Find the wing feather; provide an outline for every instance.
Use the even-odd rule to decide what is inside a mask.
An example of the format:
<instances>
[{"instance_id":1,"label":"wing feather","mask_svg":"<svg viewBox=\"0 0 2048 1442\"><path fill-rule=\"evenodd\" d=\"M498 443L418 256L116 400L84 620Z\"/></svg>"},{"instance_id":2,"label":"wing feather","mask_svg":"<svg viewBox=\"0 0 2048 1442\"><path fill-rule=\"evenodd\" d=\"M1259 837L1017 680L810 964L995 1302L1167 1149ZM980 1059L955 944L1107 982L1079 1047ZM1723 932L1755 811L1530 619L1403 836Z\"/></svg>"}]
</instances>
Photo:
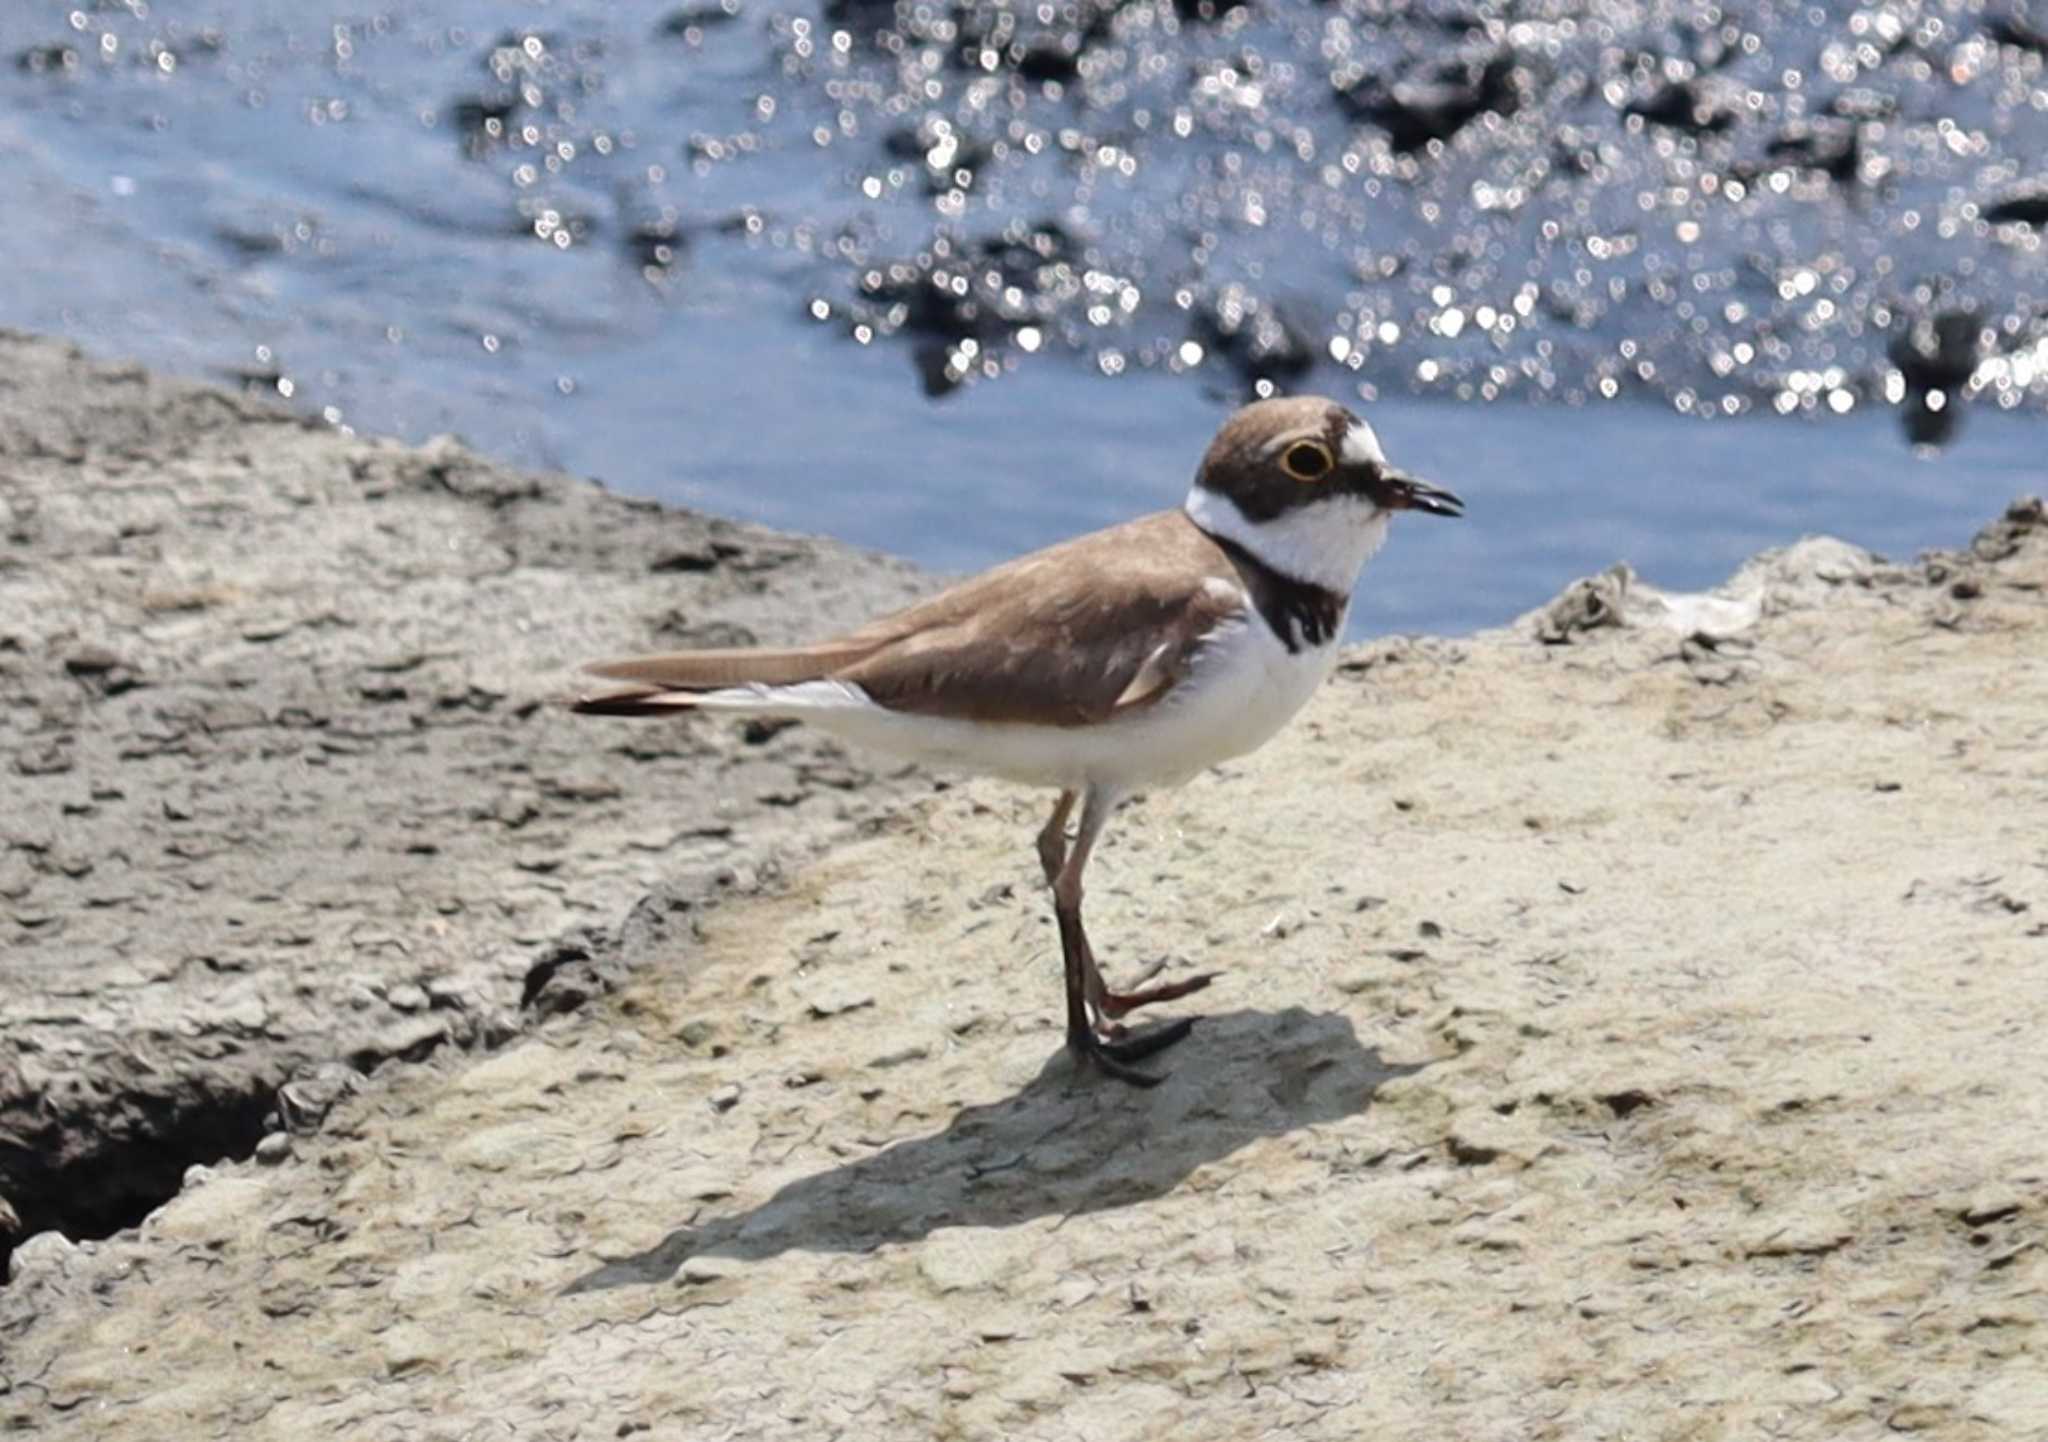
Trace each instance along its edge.
<instances>
[{"instance_id":1,"label":"wing feather","mask_svg":"<svg viewBox=\"0 0 2048 1442\"><path fill-rule=\"evenodd\" d=\"M1246 606L1246 594L1229 559L1176 511L1074 541L969 583L987 592L944 623L925 627L880 646L833 677L861 686L876 703L894 710L964 719L1069 726L1097 724L1121 712L1159 703L1186 674L1207 635Z\"/></svg>"},{"instance_id":2,"label":"wing feather","mask_svg":"<svg viewBox=\"0 0 2048 1442\"><path fill-rule=\"evenodd\" d=\"M600 663L586 668L596 675L633 684L631 689L587 699L583 709L648 716L688 707L691 695L749 685L776 687L828 679L859 686L879 705L897 711L950 718L1063 726L1093 725L1127 710L1158 704L1186 674L1207 635L1247 605L1245 586L1232 559L1180 512L1171 510L1085 536L1009 562L851 632L807 647L688 651Z\"/></svg>"},{"instance_id":3,"label":"wing feather","mask_svg":"<svg viewBox=\"0 0 2048 1442\"><path fill-rule=\"evenodd\" d=\"M873 651L874 646L829 642L810 647L709 649L655 655L597 663L584 667L588 673L610 679L634 682L648 687L685 691L706 691L747 684L788 685L830 676L838 669Z\"/></svg>"}]
</instances>

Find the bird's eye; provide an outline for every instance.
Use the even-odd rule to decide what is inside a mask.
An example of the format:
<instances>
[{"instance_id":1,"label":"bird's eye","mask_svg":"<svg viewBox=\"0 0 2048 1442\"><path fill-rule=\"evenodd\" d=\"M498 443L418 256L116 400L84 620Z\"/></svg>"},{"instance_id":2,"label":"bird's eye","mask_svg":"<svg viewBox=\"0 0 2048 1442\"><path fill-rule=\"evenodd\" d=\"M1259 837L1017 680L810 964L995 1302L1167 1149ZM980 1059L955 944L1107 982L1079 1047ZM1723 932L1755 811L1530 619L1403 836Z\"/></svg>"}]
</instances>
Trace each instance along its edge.
<instances>
[{"instance_id":1,"label":"bird's eye","mask_svg":"<svg viewBox=\"0 0 2048 1442\"><path fill-rule=\"evenodd\" d=\"M1334 460L1328 448L1318 442L1302 441L1290 445L1283 453L1280 459L1281 466L1291 477L1299 481L1310 482L1321 480L1333 469Z\"/></svg>"}]
</instances>

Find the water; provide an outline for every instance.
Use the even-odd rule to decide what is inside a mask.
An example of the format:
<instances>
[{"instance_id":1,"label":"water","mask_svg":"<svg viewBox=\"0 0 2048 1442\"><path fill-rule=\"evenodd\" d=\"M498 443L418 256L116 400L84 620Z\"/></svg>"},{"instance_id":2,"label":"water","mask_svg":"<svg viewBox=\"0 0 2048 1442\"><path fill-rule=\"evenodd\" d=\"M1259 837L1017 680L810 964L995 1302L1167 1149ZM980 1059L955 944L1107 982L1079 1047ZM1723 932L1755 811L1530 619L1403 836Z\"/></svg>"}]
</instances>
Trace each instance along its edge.
<instances>
[{"instance_id":1,"label":"water","mask_svg":"<svg viewBox=\"0 0 2048 1442\"><path fill-rule=\"evenodd\" d=\"M2026 213L2048 131L2048 81L2024 13L1959 5L1761 6L1740 16L1679 5L1090 4L868 3L641 7L444 0L428 16L247 0L146 4L0 11L0 159L14 202L0 231L0 324L73 335L97 351L276 390L343 425L418 438L448 429L505 458L595 474L619 488L879 546L955 571L1175 500L1219 416L1262 384L1338 394L1369 413L1398 462L1467 496L1466 522L1406 521L1360 596L1357 629L1461 631L1501 621L1620 557L1666 586L1710 585L1757 548L1823 530L1896 554L1960 541L2018 490L2039 489L2048 373L2048 263ZM1909 449L1899 427L1932 388L1960 426L1938 451ZM1462 97L1481 109L1436 145L1399 149Z\"/></svg>"},{"instance_id":2,"label":"water","mask_svg":"<svg viewBox=\"0 0 2048 1442\"><path fill-rule=\"evenodd\" d=\"M1406 469L1457 490L1472 507L1462 522L1403 516L1357 596L1354 632L1462 632L1500 623L1546 600L1568 581L1626 558L1657 585L1685 589L1715 585L1754 552L1811 533L1829 533L1896 557L1964 541L2016 494L2044 486L2044 426L2036 416L1975 415L1949 451L1917 457L1903 445L1892 416L1873 412L1823 422L1770 416L1701 426L1638 403L1476 406L1437 398L1385 397L1366 407L1385 445ZM910 553L941 569L960 571L1175 502L1228 400L1174 375L1142 374L1108 382L1059 366L1036 366L933 406L888 365L836 366L833 338L810 332L792 349L774 332L731 316L706 320L705 349L733 363L698 375L686 396L654 395L613 434L588 436L582 454L599 477L626 477L651 432L680 438L663 494L695 505ZM779 375L765 409L757 387L763 374ZM639 353L619 360L626 372L654 360Z\"/></svg>"}]
</instances>

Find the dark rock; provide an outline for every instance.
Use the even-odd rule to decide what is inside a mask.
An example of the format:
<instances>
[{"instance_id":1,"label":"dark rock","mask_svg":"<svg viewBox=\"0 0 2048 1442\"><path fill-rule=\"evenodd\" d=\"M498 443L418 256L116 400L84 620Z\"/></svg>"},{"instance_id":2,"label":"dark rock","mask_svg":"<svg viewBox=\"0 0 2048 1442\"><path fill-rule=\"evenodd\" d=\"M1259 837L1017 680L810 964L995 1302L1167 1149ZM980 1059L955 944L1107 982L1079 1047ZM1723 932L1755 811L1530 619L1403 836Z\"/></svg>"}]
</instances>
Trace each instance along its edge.
<instances>
[{"instance_id":1,"label":"dark rock","mask_svg":"<svg viewBox=\"0 0 2048 1442\"><path fill-rule=\"evenodd\" d=\"M885 25L894 18L895 0L825 0L822 13L826 19L836 24L856 23L871 26Z\"/></svg>"},{"instance_id":2,"label":"dark rock","mask_svg":"<svg viewBox=\"0 0 2048 1442\"><path fill-rule=\"evenodd\" d=\"M50 73L75 74L81 66L82 56L76 47L62 42L24 49L17 55L17 65L22 71L33 74L45 74Z\"/></svg>"},{"instance_id":3,"label":"dark rock","mask_svg":"<svg viewBox=\"0 0 2048 1442\"><path fill-rule=\"evenodd\" d=\"M986 278L962 262L950 237L937 237L931 250L915 258L869 269L858 280L860 300L886 331L906 331L921 337L956 343L963 340L1004 341L1025 317L1008 313L1000 288L988 284Z\"/></svg>"},{"instance_id":4,"label":"dark rock","mask_svg":"<svg viewBox=\"0 0 2048 1442\"><path fill-rule=\"evenodd\" d=\"M1081 247L1069 231L1052 219L1032 222L1013 221L999 234L974 241L972 251L979 259L995 264L1009 283L1036 286L1038 271L1045 265L1078 260Z\"/></svg>"},{"instance_id":5,"label":"dark rock","mask_svg":"<svg viewBox=\"0 0 2048 1442\"><path fill-rule=\"evenodd\" d=\"M675 208L664 208L661 212L635 223L626 232L624 245L642 268L658 272L668 272L678 264L688 244L688 238Z\"/></svg>"},{"instance_id":6,"label":"dark rock","mask_svg":"<svg viewBox=\"0 0 2048 1442\"><path fill-rule=\"evenodd\" d=\"M1647 100L1632 102L1623 109L1626 115L1637 116L1652 124L1684 131L1697 136L1717 134L1727 130L1734 124L1736 117L1733 111L1704 96L1692 81L1678 81L1667 84Z\"/></svg>"},{"instance_id":7,"label":"dark rock","mask_svg":"<svg viewBox=\"0 0 2048 1442\"><path fill-rule=\"evenodd\" d=\"M2048 32L2035 27L2018 14L1991 18L1985 22L1985 31L2001 44L2048 56Z\"/></svg>"},{"instance_id":8,"label":"dark rock","mask_svg":"<svg viewBox=\"0 0 2048 1442\"><path fill-rule=\"evenodd\" d=\"M599 227L595 217L586 212L568 209L556 202L541 196L523 196L515 202L516 218L509 230L515 236L530 236L561 249L586 242L593 237Z\"/></svg>"},{"instance_id":9,"label":"dark rock","mask_svg":"<svg viewBox=\"0 0 2048 1442\"><path fill-rule=\"evenodd\" d=\"M2022 223L2037 227L2048 227L2048 190L2011 194L1983 210L1984 219L1994 224Z\"/></svg>"},{"instance_id":10,"label":"dark rock","mask_svg":"<svg viewBox=\"0 0 2048 1442\"><path fill-rule=\"evenodd\" d=\"M1828 103L1823 112L1826 116L1853 121L1882 121L1891 118L1897 111L1897 98L1891 94L1868 87L1849 87L1837 93Z\"/></svg>"},{"instance_id":11,"label":"dark rock","mask_svg":"<svg viewBox=\"0 0 2048 1442\"><path fill-rule=\"evenodd\" d=\"M702 573L712 571L727 561L743 555L746 549L728 542L709 542L704 544L665 553L654 558L649 564L649 570L656 573Z\"/></svg>"},{"instance_id":12,"label":"dark rock","mask_svg":"<svg viewBox=\"0 0 2048 1442\"><path fill-rule=\"evenodd\" d=\"M479 149L503 142L510 122L524 107L518 92L500 91L464 98L451 106L449 112L452 123L470 148Z\"/></svg>"},{"instance_id":13,"label":"dark rock","mask_svg":"<svg viewBox=\"0 0 2048 1442\"><path fill-rule=\"evenodd\" d=\"M123 663L115 653L103 647L86 647L76 651L66 657L64 664L68 673L75 677L95 677L104 675L121 667Z\"/></svg>"},{"instance_id":14,"label":"dark rock","mask_svg":"<svg viewBox=\"0 0 2048 1442\"><path fill-rule=\"evenodd\" d=\"M593 997L611 991L618 978L607 971L598 955L604 949L600 934L586 933L582 939L565 938L548 947L526 970L519 1004L522 1010L541 1017L577 1010Z\"/></svg>"},{"instance_id":15,"label":"dark rock","mask_svg":"<svg viewBox=\"0 0 2048 1442\"><path fill-rule=\"evenodd\" d=\"M1315 363L1313 343L1276 306L1235 286L1227 287L1195 312L1191 334L1207 350L1237 371L1247 384L1263 381L1287 383L1301 379Z\"/></svg>"},{"instance_id":16,"label":"dark rock","mask_svg":"<svg viewBox=\"0 0 2048 1442\"><path fill-rule=\"evenodd\" d=\"M742 725L742 740L749 745L763 745L778 735L800 724L794 717L753 717L747 719Z\"/></svg>"},{"instance_id":17,"label":"dark rock","mask_svg":"<svg viewBox=\"0 0 2048 1442\"><path fill-rule=\"evenodd\" d=\"M658 27L658 33L686 39L706 28L725 25L739 18L741 11L739 0L719 0L716 4L694 5L679 8L663 18Z\"/></svg>"},{"instance_id":18,"label":"dark rock","mask_svg":"<svg viewBox=\"0 0 2048 1442\"><path fill-rule=\"evenodd\" d=\"M1017 46L1011 57L1012 66L1021 78L1038 83L1050 81L1065 83L1074 80L1080 72L1080 46L1074 38L1049 38Z\"/></svg>"},{"instance_id":19,"label":"dark rock","mask_svg":"<svg viewBox=\"0 0 2048 1442\"><path fill-rule=\"evenodd\" d=\"M993 152L987 144L966 139L944 117L928 116L916 126L896 128L884 140L885 147L892 156L922 163L927 191L935 194L957 189L971 189Z\"/></svg>"},{"instance_id":20,"label":"dark rock","mask_svg":"<svg viewBox=\"0 0 2048 1442\"><path fill-rule=\"evenodd\" d=\"M1638 1109L1654 1105L1656 1099L1644 1090L1631 1088L1602 1096L1598 1099L1609 1108L1617 1118L1625 1118Z\"/></svg>"},{"instance_id":21,"label":"dark rock","mask_svg":"<svg viewBox=\"0 0 2048 1442\"><path fill-rule=\"evenodd\" d=\"M1901 425L1910 444L1915 446L1940 447L1952 439L1960 423L1963 403L1951 393L1939 391L1917 391L1909 394L1900 410Z\"/></svg>"},{"instance_id":22,"label":"dark rock","mask_svg":"<svg viewBox=\"0 0 2048 1442\"><path fill-rule=\"evenodd\" d=\"M1901 375L1908 393L1900 415L1909 440L1916 445L1941 445L1952 437L1959 423L1967 385L1980 361L1982 320L1975 311L1953 311L1915 318L1895 332L1887 344L1888 357Z\"/></svg>"},{"instance_id":23,"label":"dark rock","mask_svg":"<svg viewBox=\"0 0 2048 1442\"><path fill-rule=\"evenodd\" d=\"M1953 395L1972 377L1980 360L1982 319L1976 311L1950 311L1911 319L1895 331L1886 345L1891 363L1900 371L1910 392L1944 391Z\"/></svg>"},{"instance_id":24,"label":"dark rock","mask_svg":"<svg viewBox=\"0 0 2048 1442\"><path fill-rule=\"evenodd\" d=\"M1206 23L1212 22L1243 7L1247 0L1174 0L1174 9L1182 20Z\"/></svg>"},{"instance_id":25,"label":"dark rock","mask_svg":"<svg viewBox=\"0 0 2048 1442\"><path fill-rule=\"evenodd\" d=\"M1807 125L1789 129L1766 146L1766 154L1773 159L1823 173L1840 184L1855 184L1860 178L1862 156L1859 128L1853 125L1823 127Z\"/></svg>"},{"instance_id":26,"label":"dark rock","mask_svg":"<svg viewBox=\"0 0 2048 1442\"><path fill-rule=\"evenodd\" d=\"M705 649L759 645L759 638L753 630L728 622L713 621L701 624L692 624L682 613L673 611L666 614L653 625L653 633L677 649Z\"/></svg>"},{"instance_id":27,"label":"dark rock","mask_svg":"<svg viewBox=\"0 0 2048 1442\"><path fill-rule=\"evenodd\" d=\"M1005 5L963 5L959 10L953 59L957 67L976 74L1004 68L1031 84L1069 83L1081 77L1089 48L1109 37L1117 8L1113 0L1064 0L1040 9L1021 10Z\"/></svg>"},{"instance_id":28,"label":"dark rock","mask_svg":"<svg viewBox=\"0 0 2048 1442\"><path fill-rule=\"evenodd\" d=\"M1427 82L1400 82L1388 87L1372 77L1336 89L1337 102L1347 115L1384 128L1394 151L1407 153L1423 149L1432 142L1447 143L1471 121L1488 112L1503 116L1513 115L1521 100L1514 82L1515 57L1503 51L1479 63L1452 63Z\"/></svg>"}]
</instances>

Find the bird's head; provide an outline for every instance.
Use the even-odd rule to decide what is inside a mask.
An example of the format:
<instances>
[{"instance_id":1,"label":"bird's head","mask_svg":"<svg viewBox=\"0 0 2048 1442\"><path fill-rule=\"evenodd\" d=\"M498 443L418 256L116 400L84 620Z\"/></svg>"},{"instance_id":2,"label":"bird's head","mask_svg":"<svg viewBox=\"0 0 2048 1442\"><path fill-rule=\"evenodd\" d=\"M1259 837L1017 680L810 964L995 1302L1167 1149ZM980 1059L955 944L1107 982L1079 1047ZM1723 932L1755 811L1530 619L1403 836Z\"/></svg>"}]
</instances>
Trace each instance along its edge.
<instances>
[{"instance_id":1,"label":"bird's head","mask_svg":"<svg viewBox=\"0 0 2048 1442\"><path fill-rule=\"evenodd\" d=\"M1464 503L1455 495L1391 466L1371 425L1344 407L1325 398L1302 396L1257 401L1240 409L1223 424L1202 460L1186 502L1187 513L1205 530L1239 543L1279 572L1348 593L1363 566L1383 540L1391 513L1408 510L1449 517L1462 516Z\"/></svg>"}]
</instances>

